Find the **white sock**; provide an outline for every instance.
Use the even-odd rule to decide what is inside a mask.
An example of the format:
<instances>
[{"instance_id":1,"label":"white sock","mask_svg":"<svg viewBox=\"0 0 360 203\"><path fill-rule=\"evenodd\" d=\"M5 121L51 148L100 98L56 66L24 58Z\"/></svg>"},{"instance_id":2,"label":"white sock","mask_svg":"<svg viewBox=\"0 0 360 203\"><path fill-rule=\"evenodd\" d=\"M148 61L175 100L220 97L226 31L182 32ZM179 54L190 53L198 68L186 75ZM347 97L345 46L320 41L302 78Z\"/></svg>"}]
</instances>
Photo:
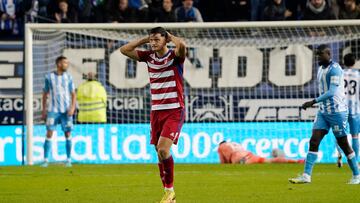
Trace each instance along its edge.
<instances>
[{"instance_id":1,"label":"white sock","mask_svg":"<svg viewBox=\"0 0 360 203\"><path fill-rule=\"evenodd\" d=\"M305 177L310 179L311 177L309 174L303 173L303 177L304 175Z\"/></svg>"},{"instance_id":2,"label":"white sock","mask_svg":"<svg viewBox=\"0 0 360 203\"><path fill-rule=\"evenodd\" d=\"M169 188L164 188L166 192L167 191L174 191L173 187Z\"/></svg>"}]
</instances>

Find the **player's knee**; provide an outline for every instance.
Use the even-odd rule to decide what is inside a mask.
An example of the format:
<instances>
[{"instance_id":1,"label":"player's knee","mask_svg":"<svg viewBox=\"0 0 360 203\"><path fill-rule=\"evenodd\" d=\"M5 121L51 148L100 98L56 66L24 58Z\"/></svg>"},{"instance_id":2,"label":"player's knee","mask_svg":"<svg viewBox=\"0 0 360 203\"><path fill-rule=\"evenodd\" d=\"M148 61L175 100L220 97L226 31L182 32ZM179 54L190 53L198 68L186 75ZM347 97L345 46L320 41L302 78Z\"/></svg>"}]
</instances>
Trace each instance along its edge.
<instances>
[{"instance_id":1,"label":"player's knee","mask_svg":"<svg viewBox=\"0 0 360 203\"><path fill-rule=\"evenodd\" d=\"M51 139L53 134L53 131L49 131L51 130L47 131L46 136L47 139Z\"/></svg>"},{"instance_id":2,"label":"player's knee","mask_svg":"<svg viewBox=\"0 0 360 203\"><path fill-rule=\"evenodd\" d=\"M160 147L157 149L158 154L161 159L166 159L169 155L170 152L166 148Z\"/></svg>"},{"instance_id":3,"label":"player's knee","mask_svg":"<svg viewBox=\"0 0 360 203\"><path fill-rule=\"evenodd\" d=\"M340 147L343 151L346 156L352 153L353 151L349 144L346 136L342 137L337 138L337 142Z\"/></svg>"},{"instance_id":4,"label":"player's knee","mask_svg":"<svg viewBox=\"0 0 360 203\"><path fill-rule=\"evenodd\" d=\"M320 143L318 139L312 139L314 138L310 139L309 146L309 150L315 152L317 152L319 147L319 145Z\"/></svg>"},{"instance_id":5,"label":"player's knee","mask_svg":"<svg viewBox=\"0 0 360 203\"><path fill-rule=\"evenodd\" d=\"M65 137L66 139L70 139L71 137L71 133L69 132L65 132Z\"/></svg>"}]
</instances>

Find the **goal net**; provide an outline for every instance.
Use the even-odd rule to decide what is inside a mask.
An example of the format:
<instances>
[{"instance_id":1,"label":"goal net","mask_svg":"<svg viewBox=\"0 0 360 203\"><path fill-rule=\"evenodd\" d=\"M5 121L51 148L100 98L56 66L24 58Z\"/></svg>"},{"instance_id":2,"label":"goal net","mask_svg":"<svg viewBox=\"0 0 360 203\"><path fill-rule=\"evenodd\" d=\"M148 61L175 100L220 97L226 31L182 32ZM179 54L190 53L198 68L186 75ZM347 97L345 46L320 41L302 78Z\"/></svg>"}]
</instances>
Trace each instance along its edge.
<instances>
[{"instance_id":1,"label":"goal net","mask_svg":"<svg viewBox=\"0 0 360 203\"><path fill-rule=\"evenodd\" d=\"M74 120L75 124L72 132L73 146L72 161L80 163L157 163L157 158L154 149L149 143L150 128L149 124L150 106L149 82L146 64L131 60L120 53L119 47L131 40L146 36L149 29L155 26L163 26L172 34L184 38L188 48L184 68L184 84L186 107L186 118L178 145L171 149L177 163L218 163L217 145L224 140L242 143L245 148L260 156L270 157L272 149L279 148L290 158L305 158L313 120L316 112L316 107L305 111L300 109L301 103L317 96L316 76L317 64L314 51L319 44L326 44L331 47L333 60L341 63L343 55L352 51L359 58L360 21L329 21L325 23L317 21L305 22L203 23L155 24L30 24L26 25L26 63L27 143L27 155L29 165L43 160L43 144L46 132L45 124L41 117L41 98L46 74L55 70L55 59L62 54L71 62L68 72L72 75L76 88L87 81L85 76L90 72L96 73L96 78L107 92L106 113L106 122L79 122L78 117L82 107L78 108ZM51 161L62 161L66 159L65 140L59 124L52 141ZM335 162L333 136L327 136L321 146L320 162ZM148 45L140 48L147 49Z\"/></svg>"}]
</instances>

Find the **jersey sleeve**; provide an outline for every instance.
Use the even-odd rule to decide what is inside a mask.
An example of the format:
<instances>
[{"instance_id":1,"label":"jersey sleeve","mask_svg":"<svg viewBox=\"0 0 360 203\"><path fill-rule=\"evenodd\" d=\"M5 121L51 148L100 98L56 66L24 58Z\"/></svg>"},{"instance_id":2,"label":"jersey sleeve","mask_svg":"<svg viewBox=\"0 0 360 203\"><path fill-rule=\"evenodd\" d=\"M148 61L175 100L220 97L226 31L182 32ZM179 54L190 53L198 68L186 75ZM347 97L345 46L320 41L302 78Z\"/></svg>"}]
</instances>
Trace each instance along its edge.
<instances>
[{"instance_id":1,"label":"jersey sleeve","mask_svg":"<svg viewBox=\"0 0 360 203\"><path fill-rule=\"evenodd\" d=\"M336 85L336 86L340 85L340 80L342 77L343 72L340 67L335 67L337 68L333 68L330 73L330 85Z\"/></svg>"},{"instance_id":2,"label":"jersey sleeve","mask_svg":"<svg viewBox=\"0 0 360 203\"><path fill-rule=\"evenodd\" d=\"M46 75L45 78L43 90L44 93L48 93L50 89L50 80L48 75Z\"/></svg>"},{"instance_id":3,"label":"jersey sleeve","mask_svg":"<svg viewBox=\"0 0 360 203\"><path fill-rule=\"evenodd\" d=\"M69 87L69 92L71 92L71 93L75 92L75 86L73 82L73 79L70 75L69 85L68 89Z\"/></svg>"},{"instance_id":4,"label":"jersey sleeve","mask_svg":"<svg viewBox=\"0 0 360 203\"><path fill-rule=\"evenodd\" d=\"M343 77L342 78L343 73L342 69L338 65L332 69L329 74L330 80L329 84L329 88L326 92L315 99L316 102L322 102L329 98L333 97L338 88L341 83L341 81L340 81Z\"/></svg>"},{"instance_id":5,"label":"jersey sleeve","mask_svg":"<svg viewBox=\"0 0 360 203\"><path fill-rule=\"evenodd\" d=\"M148 57L150 53L149 51L137 50L136 49L139 59L140 62L146 62Z\"/></svg>"}]
</instances>

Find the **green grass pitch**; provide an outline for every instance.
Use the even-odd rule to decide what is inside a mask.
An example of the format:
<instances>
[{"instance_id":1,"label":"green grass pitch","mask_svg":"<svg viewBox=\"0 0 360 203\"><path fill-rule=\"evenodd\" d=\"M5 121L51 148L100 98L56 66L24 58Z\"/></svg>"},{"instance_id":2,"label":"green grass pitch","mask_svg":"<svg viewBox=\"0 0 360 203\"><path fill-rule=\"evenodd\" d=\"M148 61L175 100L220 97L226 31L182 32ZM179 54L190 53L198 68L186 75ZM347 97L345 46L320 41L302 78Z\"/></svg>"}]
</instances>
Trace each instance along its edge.
<instances>
[{"instance_id":1,"label":"green grass pitch","mask_svg":"<svg viewBox=\"0 0 360 203\"><path fill-rule=\"evenodd\" d=\"M271 165L229 165L175 164L175 189L177 197L177 203L194 202L214 203L229 202L265 202L269 203L282 202L300 203L315 202L336 202L345 203L360 202L360 185L346 185L351 176L350 169L346 166L339 170L335 165L325 165L317 164L314 170L313 183L304 185L291 185L287 179L296 175L302 171L303 165L289 165L285 164ZM162 196L161 184L158 175L157 165L75 165L71 168L66 168L61 165L51 165L47 168L42 168L38 166L14 167L0 167L0 202L49 202L53 203L60 202L126 202L147 203L158 202Z\"/></svg>"}]
</instances>

